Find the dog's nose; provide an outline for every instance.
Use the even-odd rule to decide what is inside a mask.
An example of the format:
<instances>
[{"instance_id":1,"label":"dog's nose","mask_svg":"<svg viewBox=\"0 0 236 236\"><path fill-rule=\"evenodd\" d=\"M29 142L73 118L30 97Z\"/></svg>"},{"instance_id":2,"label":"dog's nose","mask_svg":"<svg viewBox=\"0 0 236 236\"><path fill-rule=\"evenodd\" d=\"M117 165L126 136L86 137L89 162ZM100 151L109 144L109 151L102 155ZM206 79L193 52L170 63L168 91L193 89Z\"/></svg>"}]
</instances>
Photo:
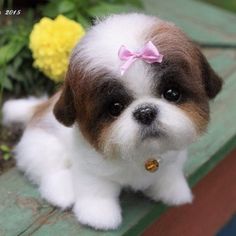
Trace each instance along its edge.
<instances>
[{"instance_id":1,"label":"dog's nose","mask_svg":"<svg viewBox=\"0 0 236 236\"><path fill-rule=\"evenodd\" d=\"M150 104L146 104L139 107L134 111L133 115L136 120L141 123L145 125L149 125L153 122L157 115L158 111L157 107L154 106Z\"/></svg>"}]
</instances>

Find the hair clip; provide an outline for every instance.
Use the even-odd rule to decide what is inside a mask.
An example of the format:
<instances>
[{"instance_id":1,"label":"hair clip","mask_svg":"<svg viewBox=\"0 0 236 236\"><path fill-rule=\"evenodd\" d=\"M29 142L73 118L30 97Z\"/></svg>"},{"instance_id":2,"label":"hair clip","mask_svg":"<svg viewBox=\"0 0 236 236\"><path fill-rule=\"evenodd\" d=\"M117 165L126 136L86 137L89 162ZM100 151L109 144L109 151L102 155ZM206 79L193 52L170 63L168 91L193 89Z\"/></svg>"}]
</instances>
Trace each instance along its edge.
<instances>
[{"instance_id":1,"label":"hair clip","mask_svg":"<svg viewBox=\"0 0 236 236\"><path fill-rule=\"evenodd\" d=\"M159 53L159 52L155 45L150 41L149 42L145 44L143 48L136 52L133 52L127 49L126 46L122 45L119 50L118 53L119 58L124 61L125 61L123 65L120 68L121 74L122 76L131 65L133 63L138 59L141 59L147 63L151 64L156 62L161 63L163 58L163 55Z\"/></svg>"}]
</instances>

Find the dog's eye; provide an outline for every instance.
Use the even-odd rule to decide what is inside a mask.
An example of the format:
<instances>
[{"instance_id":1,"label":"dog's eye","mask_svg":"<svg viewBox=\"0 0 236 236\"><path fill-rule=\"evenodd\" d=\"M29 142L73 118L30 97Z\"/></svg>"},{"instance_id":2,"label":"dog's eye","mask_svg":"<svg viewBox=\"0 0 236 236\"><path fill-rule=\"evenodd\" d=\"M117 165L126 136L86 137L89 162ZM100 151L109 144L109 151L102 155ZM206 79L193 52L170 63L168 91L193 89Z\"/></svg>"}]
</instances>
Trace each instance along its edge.
<instances>
[{"instance_id":1,"label":"dog's eye","mask_svg":"<svg viewBox=\"0 0 236 236\"><path fill-rule=\"evenodd\" d=\"M124 108L124 105L118 102L113 102L109 107L109 113L113 116L119 116Z\"/></svg>"},{"instance_id":2,"label":"dog's eye","mask_svg":"<svg viewBox=\"0 0 236 236\"><path fill-rule=\"evenodd\" d=\"M181 96L181 92L176 88L169 88L165 90L163 94L163 97L167 100L171 102L178 102L180 100Z\"/></svg>"}]
</instances>

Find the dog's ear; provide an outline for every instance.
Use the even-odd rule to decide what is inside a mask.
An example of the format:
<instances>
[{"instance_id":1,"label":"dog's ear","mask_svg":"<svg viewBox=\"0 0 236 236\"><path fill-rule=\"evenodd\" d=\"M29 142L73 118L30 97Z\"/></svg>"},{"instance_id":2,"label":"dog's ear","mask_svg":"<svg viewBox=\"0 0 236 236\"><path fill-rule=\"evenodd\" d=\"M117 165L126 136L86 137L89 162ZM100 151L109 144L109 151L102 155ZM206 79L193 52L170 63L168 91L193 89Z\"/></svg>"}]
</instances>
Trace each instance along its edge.
<instances>
[{"instance_id":1,"label":"dog's ear","mask_svg":"<svg viewBox=\"0 0 236 236\"><path fill-rule=\"evenodd\" d=\"M68 72L63 86L62 92L57 102L54 107L53 112L57 120L61 123L68 127L74 124L76 117L76 113L74 101L74 97L69 81L69 74Z\"/></svg>"},{"instance_id":2,"label":"dog's ear","mask_svg":"<svg viewBox=\"0 0 236 236\"><path fill-rule=\"evenodd\" d=\"M220 91L222 87L223 83L223 81L216 73L211 67L206 58L200 51L199 48L198 50L197 48L200 60L200 64L202 75L203 81L207 96L211 99L213 99Z\"/></svg>"}]
</instances>

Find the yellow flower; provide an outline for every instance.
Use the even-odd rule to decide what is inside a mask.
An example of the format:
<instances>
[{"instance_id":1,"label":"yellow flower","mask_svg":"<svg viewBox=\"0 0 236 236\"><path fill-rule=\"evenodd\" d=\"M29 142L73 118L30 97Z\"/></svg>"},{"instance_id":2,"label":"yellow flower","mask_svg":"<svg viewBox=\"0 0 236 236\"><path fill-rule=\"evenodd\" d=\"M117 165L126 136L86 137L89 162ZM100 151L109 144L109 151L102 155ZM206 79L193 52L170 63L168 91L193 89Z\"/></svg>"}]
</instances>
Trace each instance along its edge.
<instances>
[{"instance_id":1,"label":"yellow flower","mask_svg":"<svg viewBox=\"0 0 236 236\"><path fill-rule=\"evenodd\" d=\"M30 42L29 46L33 53L34 62L34 66L44 73L47 76L54 81L58 82L63 80L68 67L69 57L72 50L77 43L82 37L85 33L84 29L80 24L61 15L60 15L54 20L50 19L46 17L42 18L39 23L35 24L32 31L30 35Z\"/></svg>"}]
</instances>

